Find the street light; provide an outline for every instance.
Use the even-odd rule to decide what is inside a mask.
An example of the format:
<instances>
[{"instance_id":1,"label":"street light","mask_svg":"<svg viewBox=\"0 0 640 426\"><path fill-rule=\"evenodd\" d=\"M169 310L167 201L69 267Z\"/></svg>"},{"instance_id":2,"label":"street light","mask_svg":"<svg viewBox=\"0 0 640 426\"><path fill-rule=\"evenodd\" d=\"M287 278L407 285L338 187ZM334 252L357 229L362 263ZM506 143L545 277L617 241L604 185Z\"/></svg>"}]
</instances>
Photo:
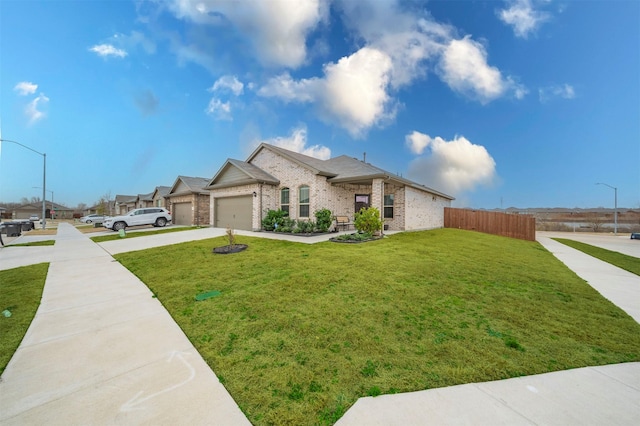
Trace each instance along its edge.
<instances>
[{"instance_id":1,"label":"street light","mask_svg":"<svg viewBox=\"0 0 640 426\"><path fill-rule=\"evenodd\" d=\"M617 235L617 188L612 186L605 183L596 183L596 185L603 185L608 187L614 189L614 235Z\"/></svg>"},{"instance_id":2,"label":"street light","mask_svg":"<svg viewBox=\"0 0 640 426\"><path fill-rule=\"evenodd\" d=\"M51 209L49 210L53 211L54 209L54 191L50 190L46 190L46 191L51 193L52 195L51 205ZM31 188L38 189L42 189L42 187L35 187L35 186ZM50 215L51 217L51 212Z\"/></svg>"},{"instance_id":3,"label":"street light","mask_svg":"<svg viewBox=\"0 0 640 426\"><path fill-rule=\"evenodd\" d=\"M43 185L42 190L43 188L42 213L42 229L46 229L46 217L45 219L46 207L45 203L46 195L46 153L42 153L31 148L23 144L16 141L4 139L0 139L0 142L7 142L16 144L31 151L43 156Z\"/></svg>"}]
</instances>

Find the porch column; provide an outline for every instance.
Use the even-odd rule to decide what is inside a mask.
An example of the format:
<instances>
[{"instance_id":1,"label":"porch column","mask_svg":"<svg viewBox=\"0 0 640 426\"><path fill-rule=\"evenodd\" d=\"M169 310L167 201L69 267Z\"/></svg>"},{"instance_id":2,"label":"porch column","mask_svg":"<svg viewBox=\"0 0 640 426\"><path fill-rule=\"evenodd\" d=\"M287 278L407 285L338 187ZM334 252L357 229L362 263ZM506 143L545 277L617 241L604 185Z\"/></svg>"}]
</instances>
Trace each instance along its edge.
<instances>
[{"instance_id":1,"label":"porch column","mask_svg":"<svg viewBox=\"0 0 640 426\"><path fill-rule=\"evenodd\" d=\"M383 219L384 204L384 179L373 179L372 184L372 193L371 206L376 208L380 211L381 219Z\"/></svg>"}]
</instances>

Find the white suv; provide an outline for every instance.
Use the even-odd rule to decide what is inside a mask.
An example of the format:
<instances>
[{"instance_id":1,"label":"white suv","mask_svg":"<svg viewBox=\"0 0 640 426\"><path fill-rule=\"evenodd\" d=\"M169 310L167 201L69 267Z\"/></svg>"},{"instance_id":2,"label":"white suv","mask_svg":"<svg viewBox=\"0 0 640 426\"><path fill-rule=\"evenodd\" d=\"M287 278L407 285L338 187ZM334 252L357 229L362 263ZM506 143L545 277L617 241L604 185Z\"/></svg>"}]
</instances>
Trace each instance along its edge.
<instances>
[{"instance_id":1,"label":"white suv","mask_svg":"<svg viewBox=\"0 0 640 426\"><path fill-rule=\"evenodd\" d=\"M170 212L163 208L139 208L131 211L124 215L106 218L102 225L105 227L117 231L133 226L144 225L152 225L155 227L164 227L166 224L171 222L171 216Z\"/></svg>"}]
</instances>

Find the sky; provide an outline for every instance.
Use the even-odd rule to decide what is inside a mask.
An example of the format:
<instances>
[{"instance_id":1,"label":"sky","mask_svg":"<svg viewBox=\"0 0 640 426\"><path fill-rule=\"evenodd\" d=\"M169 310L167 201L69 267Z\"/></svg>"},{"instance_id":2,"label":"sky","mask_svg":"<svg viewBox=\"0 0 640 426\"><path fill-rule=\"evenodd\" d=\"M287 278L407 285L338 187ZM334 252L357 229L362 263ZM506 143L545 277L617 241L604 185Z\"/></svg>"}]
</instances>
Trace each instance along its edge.
<instances>
[{"instance_id":1,"label":"sky","mask_svg":"<svg viewBox=\"0 0 640 426\"><path fill-rule=\"evenodd\" d=\"M212 178L228 157L244 161L262 141L324 159L348 154L374 165L455 197L455 207L486 208L564 207L569 208L613 207L616 193L619 208L640 208L640 2L619 0L394 1L336 0L142 0L138 1L0 0L0 138L18 142L46 156L46 198L70 207L95 204L102 196L148 194L158 186L172 186L179 175ZM43 156L8 141L0 146L0 203L42 196Z\"/></svg>"}]
</instances>

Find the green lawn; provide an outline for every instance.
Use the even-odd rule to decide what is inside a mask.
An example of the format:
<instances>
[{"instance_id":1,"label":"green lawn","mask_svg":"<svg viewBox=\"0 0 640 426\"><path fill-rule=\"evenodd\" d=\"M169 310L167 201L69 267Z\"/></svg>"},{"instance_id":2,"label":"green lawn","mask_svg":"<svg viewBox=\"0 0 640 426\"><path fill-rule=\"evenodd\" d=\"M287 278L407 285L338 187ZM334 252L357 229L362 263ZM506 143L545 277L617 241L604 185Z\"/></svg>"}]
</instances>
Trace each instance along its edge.
<instances>
[{"instance_id":1,"label":"green lawn","mask_svg":"<svg viewBox=\"0 0 640 426\"><path fill-rule=\"evenodd\" d=\"M333 424L361 396L404 392L588 366L640 360L640 325L569 270L538 243L452 229L425 232L400 233L378 241L352 245L327 242L313 245L238 236L237 242L250 245L247 251L229 255L214 255L211 248L226 244L223 237L118 255L117 259L143 280L158 297L254 424ZM221 294L200 302L195 299L198 294L217 290Z\"/></svg>"},{"instance_id":2,"label":"green lawn","mask_svg":"<svg viewBox=\"0 0 640 426\"><path fill-rule=\"evenodd\" d=\"M185 231L197 229L201 229L203 227L195 226L187 227L166 228L147 231L142 230L137 232L126 231L126 238L144 237L145 236L160 234ZM90 237L91 240L97 243L108 241L117 240L122 239L117 232L112 233L114 234Z\"/></svg>"},{"instance_id":3,"label":"green lawn","mask_svg":"<svg viewBox=\"0 0 640 426\"><path fill-rule=\"evenodd\" d=\"M52 246L55 244L55 240L46 240L42 241L38 241L25 243L7 245L6 247L15 247L36 246Z\"/></svg>"},{"instance_id":4,"label":"green lawn","mask_svg":"<svg viewBox=\"0 0 640 426\"><path fill-rule=\"evenodd\" d=\"M640 259L636 257L631 256L620 253L573 240L560 238L552 238L555 240L570 247L574 248L596 258L633 273L640 276Z\"/></svg>"},{"instance_id":5,"label":"green lawn","mask_svg":"<svg viewBox=\"0 0 640 426\"><path fill-rule=\"evenodd\" d=\"M0 271L0 320L0 374L2 373L22 340L35 314L40 302L49 264L43 263ZM5 316L4 311L10 312L10 316Z\"/></svg>"}]
</instances>

